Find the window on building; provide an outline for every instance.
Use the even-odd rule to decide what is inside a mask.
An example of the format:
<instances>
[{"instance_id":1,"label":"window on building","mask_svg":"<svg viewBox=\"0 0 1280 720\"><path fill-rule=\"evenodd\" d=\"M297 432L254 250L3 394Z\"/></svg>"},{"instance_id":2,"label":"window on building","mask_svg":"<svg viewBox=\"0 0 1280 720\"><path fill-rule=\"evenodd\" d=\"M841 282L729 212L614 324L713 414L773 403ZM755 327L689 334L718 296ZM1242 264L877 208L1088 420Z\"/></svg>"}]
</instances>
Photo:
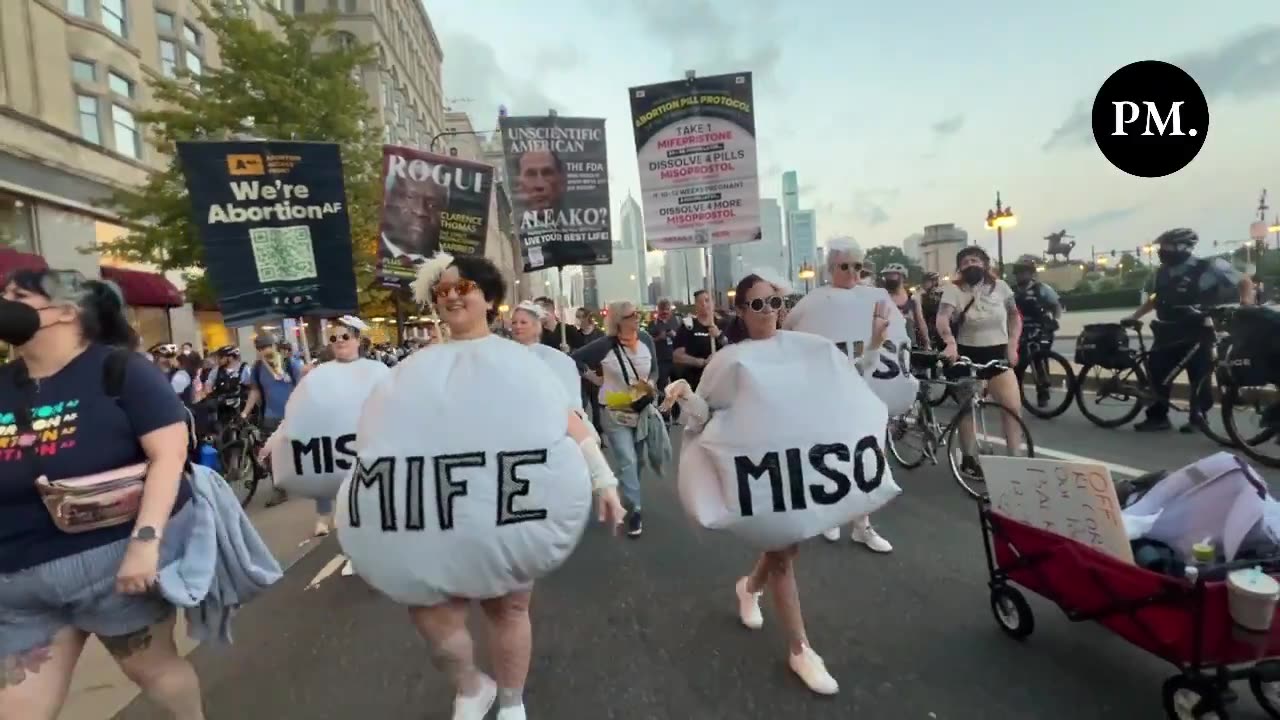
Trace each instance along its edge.
<instances>
[{"instance_id":1,"label":"window on building","mask_svg":"<svg viewBox=\"0 0 1280 720\"><path fill-rule=\"evenodd\" d=\"M328 0L328 10L331 12L339 12L339 0Z\"/></svg>"},{"instance_id":2,"label":"window on building","mask_svg":"<svg viewBox=\"0 0 1280 720\"><path fill-rule=\"evenodd\" d=\"M115 149L118 153L137 159L141 156L140 138L132 112L123 106L112 104L112 122L114 130Z\"/></svg>"},{"instance_id":3,"label":"window on building","mask_svg":"<svg viewBox=\"0 0 1280 720\"><path fill-rule=\"evenodd\" d=\"M185 53L186 67L193 75L200 75L202 71L202 61L197 51L187 49Z\"/></svg>"},{"instance_id":4,"label":"window on building","mask_svg":"<svg viewBox=\"0 0 1280 720\"><path fill-rule=\"evenodd\" d=\"M293 0L293 12L296 14L306 14L306 0Z\"/></svg>"},{"instance_id":5,"label":"window on building","mask_svg":"<svg viewBox=\"0 0 1280 720\"><path fill-rule=\"evenodd\" d=\"M127 37L127 21L124 0L100 0L101 18L102 25L108 30L119 37Z\"/></svg>"},{"instance_id":6,"label":"window on building","mask_svg":"<svg viewBox=\"0 0 1280 720\"><path fill-rule=\"evenodd\" d=\"M352 49L358 42L356 37L351 33L343 31L334 33L332 41L335 48L346 50Z\"/></svg>"},{"instance_id":7,"label":"window on building","mask_svg":"<svg viewBox=\"0 0 1280 720\"><path fill-rule=\"evenodd\" d=\"M32 203L20 197L6 193L0 192L0 247L6 247L22 252L37 253L33 207Z\"/></svg>"},{"instance_id":8,"label":"window on building","mask_svg":"<svg viewBox=\"0 0 1280 720\"><path fill-rule=\"evenodd\" d=\"M115 72L108 72L108 86L111 92L122 97L128 98L132 98L134 93L134 83L129 79Z\"/></svg>"},{"instance_id":9,"label":"window on building","mask_svg":"<svg viewBox=\"0 0 1280 720\"><path fill-rule=\"evenodd\" d=\"M345 4L345 8L346 12L351 13L355 13L358 8L358 4L357 0L346 0Z\"/></svg>"},{"instance_id":10,"label":"window on building","mask_svg":"<svg viewBox=\"0 0 1280 720\"><path fill-rule=\"evenodd\" d=\"M157 31L163 33L172 33L176 27L174 15L170 13L161 11L156 11L156 21Z\"/></svg>"},{"instance_id":11,"label":"window on building","mask_svg":"<svg viewBox=\"0 0 1280 720\"><path fill-rule=\"evenodd\" d=\"M172 41L161 39L159 45L162 73L167 77L171 78L176 76L177 65L178 61L178 51L176 43Z\"/></svg>"},{"instance_id":12,"label":"window on building","mask_svg":"<svg viewBox=\"0 0 1280 720\"><path fill-rule=\"evenodd\" d=\"M79 82L87 83L91 84L96 82L96 67L93 62L81 60L72 60L73 79Z\"/></svg>"},{"instance_id":13,"label":"window on building","mask_svg":"<svg viewBox=\"0 0 1280 720\"><path fill-rule=\"evenodd\" d=\"M82 18L87 17L87 0L66 0L66 9L69 14Z\"/></svg>"},{"instance_id":14,"label":"window on building","mask_svg":"<svg viewBox=\"0 0 1280 720\"><path fill-rule=\"evenodd\" d=\"M183 35L186 42L197 47L200 45L201 37L200 33L189 23L184 23Z\"/></svg>"},{"instance_id":15,"label":"window on building","mask_svg":"<svg viewBox=\"0 0 1280 720\"><path fill-rule=\"evenodd\" d=\"M77 94L77 102L78 124L81 137L94 144L101 144L98 97L90 95Z\"/></svg>"}]
</instances>

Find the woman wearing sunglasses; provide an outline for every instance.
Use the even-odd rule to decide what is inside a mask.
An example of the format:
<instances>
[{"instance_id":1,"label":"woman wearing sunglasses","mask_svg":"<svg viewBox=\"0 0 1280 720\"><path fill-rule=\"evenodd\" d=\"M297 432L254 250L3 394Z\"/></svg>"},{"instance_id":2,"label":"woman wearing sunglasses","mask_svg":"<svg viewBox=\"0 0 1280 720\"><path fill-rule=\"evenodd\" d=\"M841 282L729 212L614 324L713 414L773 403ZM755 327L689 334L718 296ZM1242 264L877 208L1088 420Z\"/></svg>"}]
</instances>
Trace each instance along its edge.
<instances>
[{"instance_id":1,"label":"woman wearing sunglasses","mask_svg":"<svg viewBox=\"0 0 1280 720\"><path fill-rule=\"evenodd\" d=\"M659 371L655 346L651 336L641 328L642 319L638 309L629 301L609 303L607 310L606 336L588 344L572 353L572 359L581 366L600 368L602 380L597 394L603 410L601 422L607 442L617 462L619 479L627 509L627 532L630 537L639 537L643 531L642 515L641 462L647 464L656 473L661 473L670 457L670 440L661 414L656 411L656 390Z\"/></svg>"},{"instance_id":2,"label":"woman wearing sunglasses","mask_svg":"<svg viewBox=\"0 0 1280 720\"><path fill-rule=\"evenodd\" d=\"M506 290L499 268L486 258L438 255L421 266L413 289L419 302L430 303L449 330L450 341L409 356L367 399L359 421L358 466L339 494L338 537L356 572L372 586L409 609L410 620L431 647L434 663L455 686L454 720L483 720L496 702L499 720L524 720L523 691L530 664L532 635L529 607L533 583L560 565L574 549L586 525L594 491L600 519L617 529L623 516L614 478L593 434L575 413L567 411L566 390L541 361L522 346L491 333L491 324ZM471 602L478 601L486 621L494 678L476 668L468 618Z\"/></svg>"},{"instance_id":3,"label":"woman wearing sunglasses","mask_svg":"<svg viewBox=\"0 0 1280 720\"><path fill-rule=\"evenodd\" d=\"M848 372L848 360L831 343L812 335L778 330L777 316L785 304L781 285L753 273L738 283L734 294L738 314L728 331L730 346L713 357L696 392L682 379L668 388L664 405L680 402L687 418L680 467L680 496L688 512L707 527L725 528L765 551L735 587L741 623L754 631L764 624L759 598L767 589L772 595L787 639L789 668L816 694L836 694L838 685L821 658L809 645L793 567L800 542L823 531L833 521L847 521L896 495L892 481L876 477L874 486L859 481L857 490L851 490L849 445L857 438L845 430L859 424L879 435L887 414L857 374ZM771 473L771 467L798 447L812 460L824 447L837 458L819 472L790 465ZM780 497L770 495L771 477L781 481L784 475L792 478L790 508L779 508ZM741 468L744 462L761 471L754 483L740 474L726 481L724 468ZM805 486L822 488L822 500L795 499L795 481ZM778 427L758 432L759 416L770 415ZM810 422L793 422L775 415L789 411L806 416ZM829 491L832 477L841 477L847 494ZM842 459L832 441L846 442ZM854 454L872 457L872 447ZM833 423L817 421L824 416L836 419ZM710 463L699 458L718 457Z\"/></svg>"}]
</instances>

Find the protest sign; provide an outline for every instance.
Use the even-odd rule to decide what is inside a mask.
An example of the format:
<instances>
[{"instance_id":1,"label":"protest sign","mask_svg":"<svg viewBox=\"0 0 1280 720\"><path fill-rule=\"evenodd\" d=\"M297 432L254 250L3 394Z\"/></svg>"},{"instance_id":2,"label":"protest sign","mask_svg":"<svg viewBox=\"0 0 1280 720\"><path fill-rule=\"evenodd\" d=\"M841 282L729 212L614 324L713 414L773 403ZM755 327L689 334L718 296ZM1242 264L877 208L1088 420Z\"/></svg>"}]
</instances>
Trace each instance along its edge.
<instances>
[{"instance_id":1,"label":"protest sign","mask_svg":"<svg viewBox=\"0 0 1280 720\"><path fill-rule=\"evenodd\" d=\"M881 446L887 421L886 409L830 342L809 334L782 331L771 339L731 345L715 354L699 382L697 392L712 410L711 418L700 431L687 430L681 452L678 478L680 495L687 512L706 528L727 530L759 549L780 549L877 510L900 493Z\"/></svg>"},{"instance_id":2,"label":"protest sign","mask_svg":"<svg viewBox=\"0 0 1280 720\"><path fill-rule=\"evenodd\" d=\"M753 241L761 238L752 73L733 73L631 88L629 92L642 192L645 233L649 245L656 249L674 249Z\"/></svg>"},{"instance_id":3,"label":"protest sign","mask_svg":"<svg viewBox=\"0 0 1280 720\"><path fill-rule=\"evenodd\" d=\"M993 510L1012 519L1077 541L1125 562L1133 563L1133 558L1113 480L1106 465L1053 459L983 456L979 458Z\"/></svg>"},{"instance_id":4,"label":"protest sign","mask_svg":"<svg viewBox=\"0 0 1280 720\"><path fill-rule=\"evenodd\" d=\"M492 191L493 170L490 166L404 147L387 145L384 149L383 178L385 191L381 222L381 235L378 249L379 277L402 284L413 281L419 264L439 251L455 256L484 256Z\"/></svg>"},{"instance_id":5,"label":"protest sign","mask_svg":"<svg viewBox=\"0 0 1280 720\"><path fill-rule=\"evenodd\" d=\"M569 401L565 389L542 360L523 346L495 335L483 339L432 346L408 357L372 392L359 417L357 466L339 491L335 520L341 545L359 576L395 601L411 605L433 605L450 596L477 599L497 597L528 586L563 563L574 550L584 530L592 502L592 487L583 455L568 433Z\"/></svg>"},{"instance_id":6,"label":"protest sign","mask_svg":"<svg viewBox=\"0 0 1280 720\"><path fill-rule=\"evenodd\" d=\"M347 212L340 151L337 144L283 141L232 141L228 142L179 142L176 147L191 201L193 217L204 251L204 264L217 296L225 325L241 326L278 318L311 315L336 316L357 311L350 225Z\"/></svg>"},{"instance_id":7,"label":"protest sign","mask_svg":"<svg viewBox=\"0 0 1280 720\"><path fill-rule=\"evenodd\" d=\"M608 264L612 263L612 250L606 138L603 119L561 117L557 115L524 117L505 116L500 116L500 129L513 209L525 273L550 267Z\"/></svg>"}]
</instances>

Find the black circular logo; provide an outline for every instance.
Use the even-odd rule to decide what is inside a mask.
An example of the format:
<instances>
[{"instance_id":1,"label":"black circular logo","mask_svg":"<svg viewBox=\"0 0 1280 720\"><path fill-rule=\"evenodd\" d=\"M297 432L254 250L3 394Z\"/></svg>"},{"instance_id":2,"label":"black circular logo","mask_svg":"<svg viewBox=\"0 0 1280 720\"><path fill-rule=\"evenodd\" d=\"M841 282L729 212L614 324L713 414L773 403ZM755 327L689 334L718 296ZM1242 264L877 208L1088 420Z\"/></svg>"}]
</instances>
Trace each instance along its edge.
<instances>
[{"instance_id":1,"label":"black circular logo","mask_svg":"<svg viewBox=\"0 0 1280 720\"><path fill-rule=\"evenodd\" d=\"M1117 168L1130 175L1149 178L1164 177L1184 168L1195 158L1205 143L1210 121L1207 102L1201 89L1192 77L1179 67L1163 61L1147 60L1126 65L1115 72L1103 83L1092 105L1092 127L1095 140L1103 155Z\"/></svg>"}]
</instances>

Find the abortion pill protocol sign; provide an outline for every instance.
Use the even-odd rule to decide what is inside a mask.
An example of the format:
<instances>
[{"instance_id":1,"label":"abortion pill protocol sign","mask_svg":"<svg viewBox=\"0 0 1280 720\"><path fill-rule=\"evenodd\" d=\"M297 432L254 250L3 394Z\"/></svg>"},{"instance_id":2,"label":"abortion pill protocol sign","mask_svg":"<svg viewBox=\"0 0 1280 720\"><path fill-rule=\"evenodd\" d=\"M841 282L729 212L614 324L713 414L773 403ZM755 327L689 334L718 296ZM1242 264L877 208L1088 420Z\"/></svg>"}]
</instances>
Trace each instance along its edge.
<instances>
[{"instance_id":1,"label":"abortion pill protocol sign","mask_svg":"<svg viewBox=\"0 0 1280 720\"><path fill-rule=\"evenodd\" d=\"M674 81L630 89L634 133L640 171L646 237L653 249L673 249L753 241L761 237L752 79L749 72Z\"/></svg>"}]
</instances>

